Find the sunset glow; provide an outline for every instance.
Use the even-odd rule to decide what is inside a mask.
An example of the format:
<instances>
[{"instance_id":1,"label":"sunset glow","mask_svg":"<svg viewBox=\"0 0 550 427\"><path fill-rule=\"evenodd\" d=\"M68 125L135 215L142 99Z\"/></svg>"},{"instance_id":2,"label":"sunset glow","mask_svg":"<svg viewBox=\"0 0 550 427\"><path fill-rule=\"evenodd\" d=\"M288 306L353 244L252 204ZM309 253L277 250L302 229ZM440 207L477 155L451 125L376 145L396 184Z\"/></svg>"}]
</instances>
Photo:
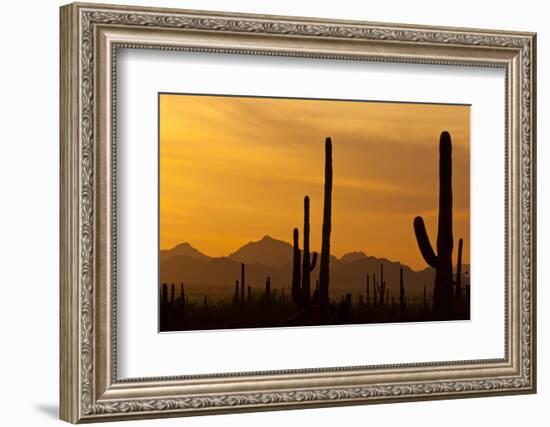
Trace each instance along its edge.
<instances>
[{"instance_id":1,"label":"sunset glow","mask_svg":"<svg viewBox=\"0 0 550 427\"><path fill-rule=\"evenodd\" d=\"M161 94L159 99L160 121L160 249L168 249L185 241L208 256L226 256L250 241L260 240L265 234L291 243L293 227L303 228L303 196L309 195L311 202L311 245L313 250L320 250L324 171L324 140L328 136L332 137L334 174L331 252L338 257L352 251L362 251L369 255L402 262L417 270L427 267L419 252L413 229L414 216L423 215L434 248L437 233L439 136L442 130L450 131L453 141L453 232L456 250L459 237L464 239L463 263L469 263L470 233L470 106L237 97Z\"/></svg>"}]
</instances>

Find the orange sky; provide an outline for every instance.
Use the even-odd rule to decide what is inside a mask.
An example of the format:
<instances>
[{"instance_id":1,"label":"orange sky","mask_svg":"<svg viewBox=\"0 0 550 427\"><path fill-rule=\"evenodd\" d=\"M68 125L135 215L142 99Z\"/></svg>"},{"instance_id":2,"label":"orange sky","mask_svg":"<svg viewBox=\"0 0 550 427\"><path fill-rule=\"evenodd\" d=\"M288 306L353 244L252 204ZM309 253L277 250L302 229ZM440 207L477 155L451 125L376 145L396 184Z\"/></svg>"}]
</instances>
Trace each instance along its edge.
<instances>
[{"instance_id":1,"label":"orange sky","mask_svg":"<svg viewBox=\"0 0 550 427\"><path fill-rule=\"evenodd\" d=\"M466 106L416 104L203 96L160 94L160 249L167 249L185 241L209 256L226 256L249 241L260 240L265 234L291 243L293 227L303 228L303 195L309 195L311 200L311 250L320 250L324 170L324 139L328 136L332 137L334 178L331 252L337 256L359 250L371 255L400 261L416 269L426 268L417 246L412 225L415 215L423 215L434 249L436 237L438 196L438 141L441 130L449 130L453 139L453 188L455 249L460 236L464 239L463 263L469 263L470 168L469 163L470 107Z\"/></svg>"}]
</instances>

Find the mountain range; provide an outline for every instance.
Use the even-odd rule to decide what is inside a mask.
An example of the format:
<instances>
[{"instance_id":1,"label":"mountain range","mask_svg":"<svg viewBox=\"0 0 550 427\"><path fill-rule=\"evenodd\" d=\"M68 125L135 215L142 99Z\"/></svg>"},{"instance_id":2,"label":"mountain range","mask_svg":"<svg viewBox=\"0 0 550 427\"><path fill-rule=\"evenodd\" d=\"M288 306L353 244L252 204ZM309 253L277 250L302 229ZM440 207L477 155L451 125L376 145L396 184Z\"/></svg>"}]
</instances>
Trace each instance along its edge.
<instances>
[{"instance_id":1,"label":"mountain range","mask_svg":"<svg viewBox=\"0 0 550 427\"><path fill-rule=\"evenodd\" d=\"M289 296L292 274L292 262L293 246L287 242L265 236L260 240L248 243L226 257L210 257L200 252L188 243L181 243L170 250L160 250L160 283L185 283L186 295L205 295L221 297L232 297L235 287L235 281L240 279L241 262L246 265L246 285L251 286L254 293L263 292L266 278L270 277L272 288L280 292L284 289ZM373 294L372 285L372 274L376 274L378 281L380 277L380 265L384 267L384 279L391 296L399 298L399 270L403 267L404 283L408 297L421 297L425 286L429 295L432 291L435 272L431 267L420 271L413 271L409 266L382 258L377 258L359 251L348 253L339 258L330 256L330 288L331 298L338 298L347 293L355 295L366 293L366 274L371 275L371 299ZM319 264L312 272L312 286L318 278ZM469 271L469 265L463 265L463 272Z\"/></svg>"}]
</instances>

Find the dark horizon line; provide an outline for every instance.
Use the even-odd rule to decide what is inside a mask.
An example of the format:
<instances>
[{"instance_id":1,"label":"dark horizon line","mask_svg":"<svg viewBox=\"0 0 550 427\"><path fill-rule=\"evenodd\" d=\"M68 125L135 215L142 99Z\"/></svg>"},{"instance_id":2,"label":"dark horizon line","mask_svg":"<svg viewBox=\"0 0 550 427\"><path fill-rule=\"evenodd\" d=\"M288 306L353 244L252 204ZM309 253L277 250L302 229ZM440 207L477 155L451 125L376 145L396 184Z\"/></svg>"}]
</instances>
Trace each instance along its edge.
<instances>
[{"instance_id":1,"label":"dark horizon line","mask_svg":"<svg viewBox=\"0 0 550 427\"><path fill-rule=\"evenodd\" d=\"M159 91L158 94L159 99L162 95L189 96L196 96L205 97L209 96L213 97L230 98L247 98L270 99L318 101L326 101L353 102L376 103L401 104L420 105L430 105L453 106L471 107L472 103L447 103L439 102L417 101L396 101L388 100L362 99L336 98L297 97L285 96L252 95L224 94L219 94L215 93L211 94L207 93L177 92L163 91Z\"/></svg>"}]
</instances>

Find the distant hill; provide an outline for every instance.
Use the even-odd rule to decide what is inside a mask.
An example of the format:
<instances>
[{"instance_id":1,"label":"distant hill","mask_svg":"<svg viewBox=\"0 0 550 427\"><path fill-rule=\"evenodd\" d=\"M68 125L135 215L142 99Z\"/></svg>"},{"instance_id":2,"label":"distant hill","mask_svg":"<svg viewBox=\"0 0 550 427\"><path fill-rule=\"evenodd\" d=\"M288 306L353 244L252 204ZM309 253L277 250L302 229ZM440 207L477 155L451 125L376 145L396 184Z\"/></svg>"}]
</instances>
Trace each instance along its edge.
<instances>
[{"instance_id":1,"label":"distant hill","mask_svg":"<svg viewBox=\"0 0 550 427\"><path fill-rule=\"evenodd\" d=\"M269 236L264 236L261 240L254 242L250 242L228 256L230 259L248 264L259 263L269 266L280 267L284 266L292 258L293 246L289 243L275 239Z\"/></svg>"},{"instance_id":2,"label":"distant hill","mask_svg":"<svg viewBox=\"0 0 550 427\"><path fill-rule=\"evenodd\" d=\"M181 243L171 249L167 250L161 250L160 255L161 261L171 256L185 256L196 259L206 261L211 258L203 254L188 243Z\"/></svg>"},{"instance_id":3,"label":"distant hill","mask_svg":"<svg viewBox=\"0 0 550 427\"><path fill-rule=\"evenodd\" d=\"M236 280L240 280L241 262L246 265L246 286L251 286L254 293L263 292L266 277L270 276L272 289L280 293L283 289L289 295L292 276L292 244L268 236L264 236L261 240L248 243L227 257L212 258L202 253L187 243L183 243L169 250L160 251L160 283L184 283L187 295L202 295L207 294L211 296L229 298L233 295ZM347 293L355 295L366 293L366 274L370 275L371 287L371 298L373 293L372 287L373 273L380 281L380 266L384 268L384 279L391 296L399 298L399 279L400 267L404 272L404 284L410 297L421 297L425 286L429 295L432 291L435 272L431 267L420 271L413 271L409 266L382 258L368 256L363 252L350 252L339 259L331 255L330 260L330 297L336 299ZM319 273L319 261L312 273L312 286L314 289ZM469 265L463 265L463 271L469 271Z\"/></svg>"},{"instance_id":4,"label":"distant hill","mask_svg":"<svg viewBox=\"0 0 550 427\"><path fill-rule=\"evenodd\" d=\"M366 258L367 255L363 252L362 251L356 252L358 251L354 252L351 252L346 254L341 257L339 261L341 264L345 264L361 259Z\"/></svg>"}]
</instances>

